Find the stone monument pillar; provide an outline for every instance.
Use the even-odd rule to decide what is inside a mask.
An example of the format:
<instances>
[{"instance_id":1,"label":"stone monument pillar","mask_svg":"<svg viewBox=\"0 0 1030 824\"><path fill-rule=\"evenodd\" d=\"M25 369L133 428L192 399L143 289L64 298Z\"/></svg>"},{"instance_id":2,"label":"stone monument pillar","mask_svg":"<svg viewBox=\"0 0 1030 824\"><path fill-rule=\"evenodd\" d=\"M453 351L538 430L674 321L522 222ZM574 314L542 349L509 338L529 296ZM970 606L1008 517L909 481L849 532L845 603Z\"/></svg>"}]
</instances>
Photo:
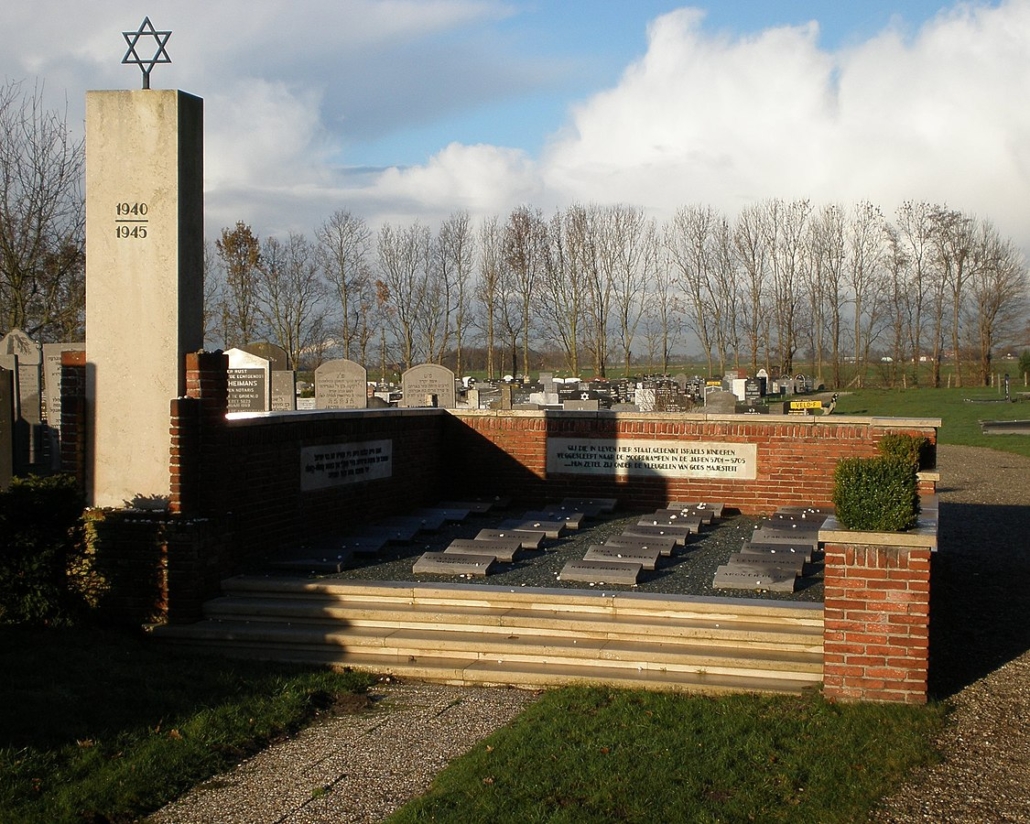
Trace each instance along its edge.
<instances>
[{"instance_id":1,"label":"stone monument pillar","mask_svg":"<svg viewBox=\"0 0 1030 824\"><path fill-rule=\"evenodd\" d=\"M88 447L87 495L94 506L164 505L170 495L170 400L185 394L185 354L203 346L203 100L177 90L89 91L86 102L86 331Z\"/></svg>"}]
</instances>

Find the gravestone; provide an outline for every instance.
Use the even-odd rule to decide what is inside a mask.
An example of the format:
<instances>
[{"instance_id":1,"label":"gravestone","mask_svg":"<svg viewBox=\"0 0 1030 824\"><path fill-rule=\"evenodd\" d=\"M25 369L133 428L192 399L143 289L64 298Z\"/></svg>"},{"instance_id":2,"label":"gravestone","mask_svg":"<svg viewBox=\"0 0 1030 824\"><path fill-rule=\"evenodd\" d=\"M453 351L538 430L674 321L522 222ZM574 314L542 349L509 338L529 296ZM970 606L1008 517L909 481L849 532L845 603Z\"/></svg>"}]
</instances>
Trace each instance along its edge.
<instances>
[{"instance_id":1,"label":"gravestone","mask_svg":"<svg viewBox=\"0 0 1030 824\"><path fill-rule=\"evenodd\" d=\"M61 386L61 367L62 353L66 351L84 351L85 343L43 343L44 406L52 469L60 469Z\"/></svg>"},{"instance_id":2,"label":"gravestone","mask_svg":"<svg viewBox=\"0 0 1030 824\"><path fill-rule=\"evenodd\" d=\"M272 412L288 412L297 410L296 383L296 374L293 370L280 371L272 370L271 375L271 390L270 407Z\"/></svg>"},{"instance_id":3,"label":"gravestone","mask_svg":"<svg viewBox=\"0 0 1030 824\"><path fill-rule=\"evenodd\" d=\"M415 563L412 570L413 574L437 574L471 576L484 576L489 574L496 561L496 556L489 554L481 554L471 555L442 552L425 552Z\"/></svg>"},{"instance_id":4,"label":"gravestone","mask_svg":"<svg viewBox=\"0 0 1030 824\"><path fill-rule=\"evenodd\" d=\"M42 353L40 345L19 329L12 329L0 342L0 355L13 356L17 357L17 370L18 414L25 427L25 434L27 438L27 460L29 465L36 465L42 457L42 398L41 383Z\"/></svg>"},{"instance_id":5,"label":"gravestone","mask_svg":"<svg viewBox=\"0 0 1030 824\"><path fill-rule=\"evenodd\" d=\"M605 544L607 545L591 545L584 556L584 561L606 561L640 563L643 569L651 571L655 570L660 552L658 548L652 547L620 546Z\"/></svg>"},{"instance_id":6,"label":"gravestone","mask_svg":"<svg viewBox=\"0 0 1030 824\"><path fill-rule=\"evenodd\" d=\"M664 556L671 556L675 548L679 542L675 536L635 536L622 534L608 538L605 542L605 546L653 550Z\"/></svg>"},{"instance_id":7,"label":"gravestone","mask_svg":"<svg viewBox=\"0 0 1030 824\"><path fill-rule=\"evenodd\" d=\"M482 529L475 535L475 540L489 541L516 538L520 541L521 547L528 550L539 550L546 536L545 532L507 529Z\"/></svg>"},{"instance_id":8,"label":"gravestone","mask_svg":"<svg viewBox=\"0 0 1030 824\"><path fill-rule=\"evenodd\" d=\"M506 563L513 563L517 553L522 549L521 542L517 539L487 541L472 539L454 539L443 551L450 554L479 555L492 555L499 561Z\"/></svg>"},{"instance_id":9,"label":"gravestone","mask_svg":"<svg viewBox=\"0 0 1030 824\"><path fill-rule=\"evenodd\" d=\"M558 581L569 581L600 584L621 584L636 585L643 565L638 562L624 562L576 560L565 563L558 577Z\"/></svg>"},{"instance_id":10,"label":"gravestone","mask_svg":"<svg viewBox=\"0 0 1030 824\"><path fill-rule=\"evenodd\" d=\"M268 342L257 342L244 345L240 347L243 351L261 358L269 362L271 371L290 371L289 357L286 350L276 344Z\"/></svg>"},{"instance_id":11,"label":"gravestone","mask_svg":"<svg viewBox=\"0 0 1030 824\"><path fill-rule=\"evenodd\" d=\"M444 366L433 364L422 364L406 370L402 376L402 393L401 408L434 407L452 409L456 406L455 378L454 373Z\"/></svg>"},{"instance_id":12,"label":"gravestone","mask_svg":"<svg viewBox=\"0 0 1030 824\"><path fill-rule=\"evenodd\" d=\"M315 371L315 409L363 409L368 406L367 385L367 372L360 364L348 359L334 359L321 364Z\"/></svg>"},{"instance_id":13,"label":"gravestone","mask_svg":"<svg viewBox=\"0 0 1030 824\"><path fill-rule=\"evenodd\" d=\"M639 538L650 539L667 537L675 540L677 546L685 546L691 531L689 527L680 525L674 526L650 525L632 525L626 527L620 535L625 538Z\"/></svg>"},{"instance_id":14,"label":"gravestone","mask_svg":"<svg viewBox=\"0 0 1030 824\"><path fill-rule=\"evenodd\" d=\"M6 491L9 487L13 474L14 428L14 373L10 370L0 367L0 491Z\"/></svg>"},{"instance_id":15,"label":"gravestone","mask_svg":"<svg viewBox=\"0 0 1030 824\"><path fill-rule=\"evenodd\" d=\"M170 497L169 403L186 394L185 357L203 347L204 198L203 189L203 100L180 91L148 89L129 91L91 91L86 94L86 339L88 343L86 369L87 420L91 421L86 449L89 502L95 506L164 506Z\"/></svg>"},{"instance_id":16,"label":"gravestone","mask_svg":"<svg viewBox=\"0 0 1030 824\"><path fill-rule=\"evenodd\" d=\"M705 396L705 412L712 414L734 414L736 409L737 396L732 392L714 389L707 392Z\"/></svg>"},{"instance_id":17,"label":"gravestone","mask_svg":"<svg viewBox=\"0 0 1030 824\"><path fill-rule=\"evenodd\" d=\"M242 349L234 348L225 352L229 359L228 370L228 413L246 412L267 412L270 408L270 364L268 360L250 353Z\"/></svg>"},{"instance_id":18,"label":"gravestone","mask_svg":"<svg viewBox=\"0 0 1030 824\"><path fill-rule=\"evenodd\" d=\"M722 565L717 568L712 587L719 589L736 589L775 592L793 592L796 584L796 574L791 570L775 567L762 569L752 566Z\"/></svg>"}]
</instances>

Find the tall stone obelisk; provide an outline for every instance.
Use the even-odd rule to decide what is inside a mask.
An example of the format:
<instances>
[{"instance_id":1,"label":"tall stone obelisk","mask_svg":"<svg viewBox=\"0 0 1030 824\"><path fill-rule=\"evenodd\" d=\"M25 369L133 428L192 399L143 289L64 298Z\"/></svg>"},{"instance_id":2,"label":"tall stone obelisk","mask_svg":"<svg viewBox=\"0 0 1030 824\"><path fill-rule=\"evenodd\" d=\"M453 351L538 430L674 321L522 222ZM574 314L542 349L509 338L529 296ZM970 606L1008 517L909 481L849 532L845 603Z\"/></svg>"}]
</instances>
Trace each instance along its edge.
<instances>
[{"instance_id":1,"label":"tall stone obelisk","mask_svg":"<svg viewBox=\"0 0 1030 824\"><path fill-rule=\"evenodd\" d=\"M149 90L88 92L86 100L86 332L88 444L87 449L87 490L94 506L160 505L170 497L170 400L185 394L184 355L203 346L203 100L180 91Z\"/></svg>"}]
</instances>

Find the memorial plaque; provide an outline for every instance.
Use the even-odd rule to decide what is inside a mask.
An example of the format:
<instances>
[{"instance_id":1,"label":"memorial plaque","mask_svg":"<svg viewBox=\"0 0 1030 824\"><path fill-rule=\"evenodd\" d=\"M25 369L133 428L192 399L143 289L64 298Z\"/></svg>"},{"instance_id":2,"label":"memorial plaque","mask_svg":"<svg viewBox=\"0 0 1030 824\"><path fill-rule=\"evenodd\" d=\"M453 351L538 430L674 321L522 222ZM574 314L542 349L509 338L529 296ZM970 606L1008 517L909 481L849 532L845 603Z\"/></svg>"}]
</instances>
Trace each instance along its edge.
<instances>
[{"instance_id":1,"label":"memorial plaque","mask_svg":"<svg viewBox=\"0 0 1030 824\"><path fill-rule=\"evenodd\" d=\"M439 505L435 507L422 508L415 510L412 514L416 516L423 517L441 518L444 522L461 522L465 520L469 517L470 511L468 507Z\"/></svg>"},{"instance_id":2,"label":"memorial plaque","mask_svg":"<svg viewBox=\"0 0 1030 824\"><path fill-rule=\"evenodd\" d=\"M345 359L335 359L322 364L315 371L315 408L320 409L365 409L368 404L368 394L367 373L364 367L353 361Z\"/></svg>"},{"instance_id":3,"label":"memorial plaque","mask_svg":"<svg viewBox=\"0 0 1030 824\"><path fill-rule=\"evenodd\" d=\"M651 571L655 570L660 552L658 548L623 546L613 546L607 545L591 545L584 556L584 561L610 561L640 563L643 569Z\"/></svg>"},{"instance_id":4,"label":"memorial plaque","mask_svg":"<svg viewBox=\"0 0 1030 824\"><path fill-rule=\"evenodd\" d=\"M763 543L754 540L742 542L741 553L748 554L797 556L803 558L806 563L810 563L812 559L812 548L808 546L787 544Z\"/></svg>"},{"instance_id":5,"label":"memorial plaque","mask_svg":"<svg viewBox=\"0 0 1030 824\"><path fill-rule=\"evenodd\" d=\"M819 549L818 532L800 533L785 530L769 529L759 527L752 532L750 539L751 543L770 544L804 547L811 552Z\"/></svg>"},{"instance_id":6,"label":"memorial plaque","mask_svg":"<svg viewBox=\"0 0 1030 824\"><path fill-rule=\"evenodd\" d=\"M228 413L248 412L266 412L270 410L270 370L268 361L239 349L230 349L225 352L229 359L228 378Z\"/></svg>"},{"instance_id":7,"label":"memorial plaque","mask_svg":"<svg viewBox=\"0 0 1030 824\"><path fill-rule=\"evenodd\" d=\"M42 403L41 380L42 352L40 346L20 329L12 329L0 342L0 354L17 356L19 405L21 418L33 426L38 426L42 421Z\"/></svg>"},{"instance_id":8,"label":"memorial plaque","mask_svg":"<svg viewBox=\"0 0 1030 824\"><path fill-rule=\"evenodd\" d=\"M517 531L509 529L483 529L475 536L475 540L489 541L494 540L506 540L515 537L519 539L523 549L532 550L539 550L543 541L548 536L542 531Z\"/></svg>"},{"instance_id":9,"label":"memorial plaque","mask_svg":"<svg viewBox=\"0 0 1030 824\"><path fill-rule=\"evenodd\" d=\"M796 584L796 575L787 570L778 569L760 570L762 569L724 565L718 567L713 582L713 587L724 589L738 589L775 592L793 592Z\"/></svg>"},{"instance_id":10,"label":"memorial plaque","mask_svg":"<svg viewBox=\"0 0 1030 824\"><path fill-rule=\"evenodd\" d=\"M632 525L623 529L622 537L659 538L666 537L673 538L678 546L686 546L687 538L692 531L689 527L681 526ZM697 533L696 528L692 532Z\"/></svg>"},{"instance_id":11,"label":"memorial plaque","mask_svg":"<svg viewBox=\"0 0 1030 824\"><path fill-rule=\"evenodd\" d=\"M643 565L638 562L631 562L591 561L583 560L566 562L558 577L559 581L569 581L599 584L621 584L636 585Z\"/></svg>"},{"instance_id":12,"label":"memorial plaque","mask_svg":"<svg viewBox=\"0 0 1030 824\"><path fill-rule=\"evenodd\" d=\"M666 509L675 510L686 513L691 513L703 519L705 523L713 523L715 519L721 518L724 510L724 504L720 503L704 502L698 502L670 502L666 504Z\"/></svg>"},{"instance_id":13,"label":"memorial plaque","mask_svg":"<svg viewBox=\"0 0 1030 824\"><path fill-rule=\"evenodd\" d=\"M804 555L799 553L794 554L782 553L763 554L738 552L729 556L728 564L735 566L749 566L761 569L776 568L790 570L799 576L803 573L805 562Z\"/></svg>"},{"instance_id":14,"label":"memorial plaque","mask_svg":"<svg viewBox=\"0 0 1030 824\"><path fill-rule=\"evenodd\" d=\"M613 498L578 498L570 497L562 500L561 506L568 507L582 511L589 515L604 513L608 514L613 513L617 505L617 499Z\"/></svg>"},{"instance_id":15,"label":"memorial plaque","mask_svg":"<svg viewBox=\"0 0 1030 824\"><path fill-rule=\"evenodd\" d=\"M562 521L567 525L569 529L576 530L580 529L585 518L585 514L577 512L563 512L549 508L539 511L530 511L523 514L523 517L527 519L535 519L547 521Z\"/></svg>"},{"instance_id":16,"label":"memorial plaque","mask_svg":"<svg viewBox=\"0 0 1030 824\"><path fill-rule=\"evenodd\" d=\"M536 519L517 518L503 521L500 525L501 529L532 532L543 532L546 537L552 539L559 539L565 532L567 527L564 521L551 520L547 521Z\"/></svg>"},{"instance_id":17,"label":"memorial plaque","mask_svg":"<svg viewBox=\"0 0 1030 824\"><path fill-rule=\"evenodd\" d=\"M301 453L301 488L304 492L392 477L392 439L320 445L302 448Z\"/></svg>"},{"instance_id":18,"label":"memorial plaque","mask_svg":"<svg viewBox=\"0 0 1030 824\"><path fill-rule=\"evenodd\" d=\"M522 549L521 542L517 538L492 541L487 541L472 539L455 539L443 551L450 554L493 555L499 562L512 563L517 553Z\"/></svg>"},{"instance_id":19,"label":"memorial plaque","mask_svg":"<svg viewBox=\"0 0 1030 824\"><path fill-rule=\"evenodd\" d=\"M345 537L339 544L340 551L347 551L359 554L376 554L390 542L390 537L382 532L356 535Z\"/></svg>"},{"instance_id":20,"label":"memorial plaque","mask_svg":"<svg viewBox=\"0 0 1030 824\"><path fill-rule=\"evenodd\" d=\"M396 515L384 518L376 522L376 526L401 527L412 527L418 532L438 532L445 522L443 515L407 516Z\"/></svg>"},{"instance_id":21,"label":"memorial plaque","mask_svg":"<svg viewBox=\"0 0 1030 824\"><path fill-rule=\"evenodd\" d=\"M603 543L607 546L627 548L654 549L664 556L671 556L675 547L679 545L675 536L647 537L620 535L609 538Z\"/></svg>"},{"instance_id":22,"label":"memorial plaque","mask_svg":"<svg viewBox=\"0 0 1030 824\"><path fill-rule=\"evenodd\" d=\"M444 501L436 505L440 508L447 510L454 510L465 511L467 515L470 514L483 515L489 513L493 508L495 504L491 501Z\"/></svg>"},{"instance_id":23,"label":"memorial plaque","mask_svg":"<svg viewBox=\"0 0 1030 824\"><path fill-rule=\"evenodd\" d=\"M444 366L433 364L422 364L406 370L402 376L402 390L403 396L400 405L405 408L413 408L431 406L448 409L452 409L456 407L455 378L454 373ZM434 398L434 403L428 400Z\"/></svg>"},{"instance_id":24,"label":"memorial plaque","mask_svg":"<svg viewBox=\"0 0 1030 824\"><path fill-rule=\"evenodd\" d=\"M61 395L60 390L62 353L66 351L84 351L84 343L45 343L42 348L43 352L44 396L47 423L53 429L59 430L61 422Z\"/></svg>"},{"instance_id":25,"label":"memorial plaque","mask_svg":"<svg viewBox=\"0 0 1030 824\"><path fill-rule=\"evenodd\" d=\"M578 438L569 436L553 435L547 438L547 474L585 474L589 475L716 479L725 481L754 480L757 476L757 445L752 443L706 442L669 440Z\"/></svg>"},{"instance_id":26,"label":"memorial plaque","mask_svg":"<svg viewBox=\"0 0 1030 824\"><path fill-rule=\"evenodd\" d=\"M297 407L296 388L296 373L292 371L271 371L271 412L284 412L295 411Z\"/></svg>"},{"instance_id":27,"label":"memorial plaque","mask_svg":"<svg viewBox=\"0 0 1030 824\"><path fill-rule=\"evenodd\" d=\"M496 561L496 556L487 554L477 555L452 554L445 552L426 552L414 564L412 570L414 574L437 574L475 576L484 576L489 574Z\"/></svg>"}]
</instances>

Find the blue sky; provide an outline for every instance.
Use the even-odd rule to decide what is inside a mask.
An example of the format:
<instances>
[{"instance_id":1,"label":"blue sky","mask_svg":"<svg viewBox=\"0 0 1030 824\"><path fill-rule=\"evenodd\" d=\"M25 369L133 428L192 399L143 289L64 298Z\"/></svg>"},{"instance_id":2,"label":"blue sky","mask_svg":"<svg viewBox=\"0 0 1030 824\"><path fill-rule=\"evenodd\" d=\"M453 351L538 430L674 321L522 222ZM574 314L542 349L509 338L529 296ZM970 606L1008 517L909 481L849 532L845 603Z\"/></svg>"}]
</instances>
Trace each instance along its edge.
<instances>
[{"instance_id":1,"label":"blue sky","mask_svg":"<svg viewBox=\"0 0 1030 824\"><path fill-rule=\"evenodd\" d=\"M421 220L432 225L460 208L480 219L528 202L548 212L575 202L628 202L664 220L682 205L704 202L732 216L743 206L760 199L806 197L817 203L870 200L890 215L903 200L931 200L988 218L1030 250L1030 0L947 2L940 0L866 0L862 3L747 0L684 4L654 0L194 0L113 1L41 0L0 6L0 77L44 82L47 96L79 128L87 89L139 88L139 70L119 64L126 47L121 35L149 15L158 29L171 29L171 65L154 67L153 87L182 89L205 98L207 227L210 234L241 219L263 235L313 231L334 211L347 208L375 225Z\"/></svg>"}]
</instances>

